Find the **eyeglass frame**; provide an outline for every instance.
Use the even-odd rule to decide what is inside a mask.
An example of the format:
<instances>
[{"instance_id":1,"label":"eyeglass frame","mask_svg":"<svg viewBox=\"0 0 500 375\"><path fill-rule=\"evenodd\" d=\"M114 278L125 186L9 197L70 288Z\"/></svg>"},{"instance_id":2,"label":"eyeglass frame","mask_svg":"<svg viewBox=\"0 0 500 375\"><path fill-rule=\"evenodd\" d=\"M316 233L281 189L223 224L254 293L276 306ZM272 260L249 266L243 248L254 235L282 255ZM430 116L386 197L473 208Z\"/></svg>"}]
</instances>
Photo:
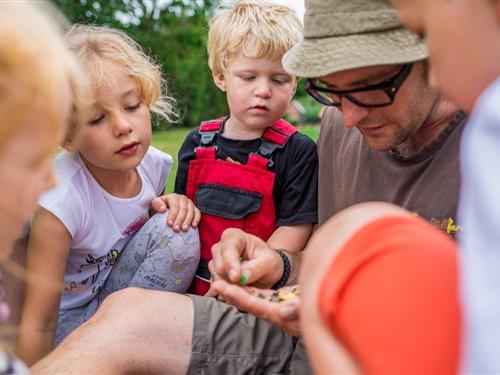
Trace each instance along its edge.
<instances>
[{"instance_id":1,"label":"eyeglass frame","mask_svg":"<svg viewBox=\"0 0 500 375\"><path fill-rule=\"evenodd\" d=\"M330 88L323 88L316 86L313 79L306 80L305 91L320 103L327 106L340 107L342 103L328 102L320 95L317 92L331 93L337 95L341 98L344 97L350 100L351 102L360 107L373 108L389 106L394 102L396 94L399 90L410 74L414 64L414 62L403 65L399 72L389 79L383 82L362 88L347 90L338 90ZM375 90L381 90L388 96L389 102L381 104L365 104L360 102L349 94L360 92L373 91Z\"/></svg>"}]
</instances>

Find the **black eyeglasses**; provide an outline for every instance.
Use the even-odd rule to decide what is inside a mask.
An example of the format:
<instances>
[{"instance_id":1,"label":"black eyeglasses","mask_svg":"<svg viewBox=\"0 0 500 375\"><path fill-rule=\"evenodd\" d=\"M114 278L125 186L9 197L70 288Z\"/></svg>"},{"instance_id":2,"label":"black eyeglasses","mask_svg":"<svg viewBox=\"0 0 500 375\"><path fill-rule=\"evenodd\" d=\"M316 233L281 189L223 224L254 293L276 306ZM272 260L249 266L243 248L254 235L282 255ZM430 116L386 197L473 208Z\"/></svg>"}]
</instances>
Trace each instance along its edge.
<instances>
[{"instance_id":1,"label":"black eyeglasses","mask_svg":"<svg viewBox=\"0 0 500 375\"><path fill-rule=\"evenodd\" d=\"M391 105L393 102L396 94L411 72L414 63L404 64L397 74L388 80L377 84L357 89L347 90L339 90L333 89L313 79L309 79L306 83L305 89L312 97L322 104L329 106L340 107L342 96L348 99L353 103L361 107L381 107Z\"/></svg>"}]
</instances>

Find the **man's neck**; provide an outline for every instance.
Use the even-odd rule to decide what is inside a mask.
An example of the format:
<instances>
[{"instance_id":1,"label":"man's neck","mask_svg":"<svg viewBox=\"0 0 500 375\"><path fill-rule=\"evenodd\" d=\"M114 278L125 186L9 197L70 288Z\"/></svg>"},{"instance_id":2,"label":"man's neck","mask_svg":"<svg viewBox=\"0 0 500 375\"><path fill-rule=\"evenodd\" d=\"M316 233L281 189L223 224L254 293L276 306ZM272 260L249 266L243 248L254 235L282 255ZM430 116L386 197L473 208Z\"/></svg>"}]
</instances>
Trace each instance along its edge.
<instances>
[{"instance_id":1,"label":"man's neck","mask_svg":"<svg viewBox=\"0 0 500 375\"><path fill-rule=\"evenodd\" d=\"M435 103L431 107L427 116L423 124L415 134L407 141L397 146L393 151L404 157L410 157L419 152L438 138L441 133L447 128L452 118L459 109L457 106L448 100L438 97Z\"/></svg>"}]
</instances>

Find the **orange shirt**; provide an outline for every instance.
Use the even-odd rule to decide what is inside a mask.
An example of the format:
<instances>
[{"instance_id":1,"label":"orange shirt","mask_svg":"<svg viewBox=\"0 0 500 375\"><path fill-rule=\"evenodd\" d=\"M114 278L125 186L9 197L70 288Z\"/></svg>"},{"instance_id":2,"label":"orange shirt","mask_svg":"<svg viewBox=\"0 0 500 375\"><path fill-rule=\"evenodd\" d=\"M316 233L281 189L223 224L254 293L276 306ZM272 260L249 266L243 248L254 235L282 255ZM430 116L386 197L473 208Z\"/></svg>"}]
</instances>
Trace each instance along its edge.
<instances>
[{"instance_id":1,"label":"orange shirt","mask_svg":"<svg viewBox=\"0 0 500 375\"><path fill-rule=\"evenodd\" d=\"M365 372L371 374L403 374L416 373L450 374L458 372L460 341L460 313L457 284L457 247L452 240L419 218L411 217L387 217L370 222L351 238L332 261L319 286L319 311L327 326L346 346Z\"/></svg>"}]
</instances>

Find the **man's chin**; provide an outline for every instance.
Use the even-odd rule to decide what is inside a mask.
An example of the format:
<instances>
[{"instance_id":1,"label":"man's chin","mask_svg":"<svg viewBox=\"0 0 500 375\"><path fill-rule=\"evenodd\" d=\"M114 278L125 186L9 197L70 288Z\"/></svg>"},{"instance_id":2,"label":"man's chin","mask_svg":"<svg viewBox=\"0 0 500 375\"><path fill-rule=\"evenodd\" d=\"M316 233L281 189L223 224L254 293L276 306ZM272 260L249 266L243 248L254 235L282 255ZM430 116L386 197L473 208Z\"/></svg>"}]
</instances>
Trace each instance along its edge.
<instances>
[{"instance_id":1,"label":"man's chin","mask_svg":"<svg viewBox=\"0 0 500 375\"><path fill-rule=\"evenodd\" d=\"M387 151L393 147L392 143L386 140L379 137L370 137L364 136L365 141L371 149L378 151Z\"/></svg>"}]
</instances>

